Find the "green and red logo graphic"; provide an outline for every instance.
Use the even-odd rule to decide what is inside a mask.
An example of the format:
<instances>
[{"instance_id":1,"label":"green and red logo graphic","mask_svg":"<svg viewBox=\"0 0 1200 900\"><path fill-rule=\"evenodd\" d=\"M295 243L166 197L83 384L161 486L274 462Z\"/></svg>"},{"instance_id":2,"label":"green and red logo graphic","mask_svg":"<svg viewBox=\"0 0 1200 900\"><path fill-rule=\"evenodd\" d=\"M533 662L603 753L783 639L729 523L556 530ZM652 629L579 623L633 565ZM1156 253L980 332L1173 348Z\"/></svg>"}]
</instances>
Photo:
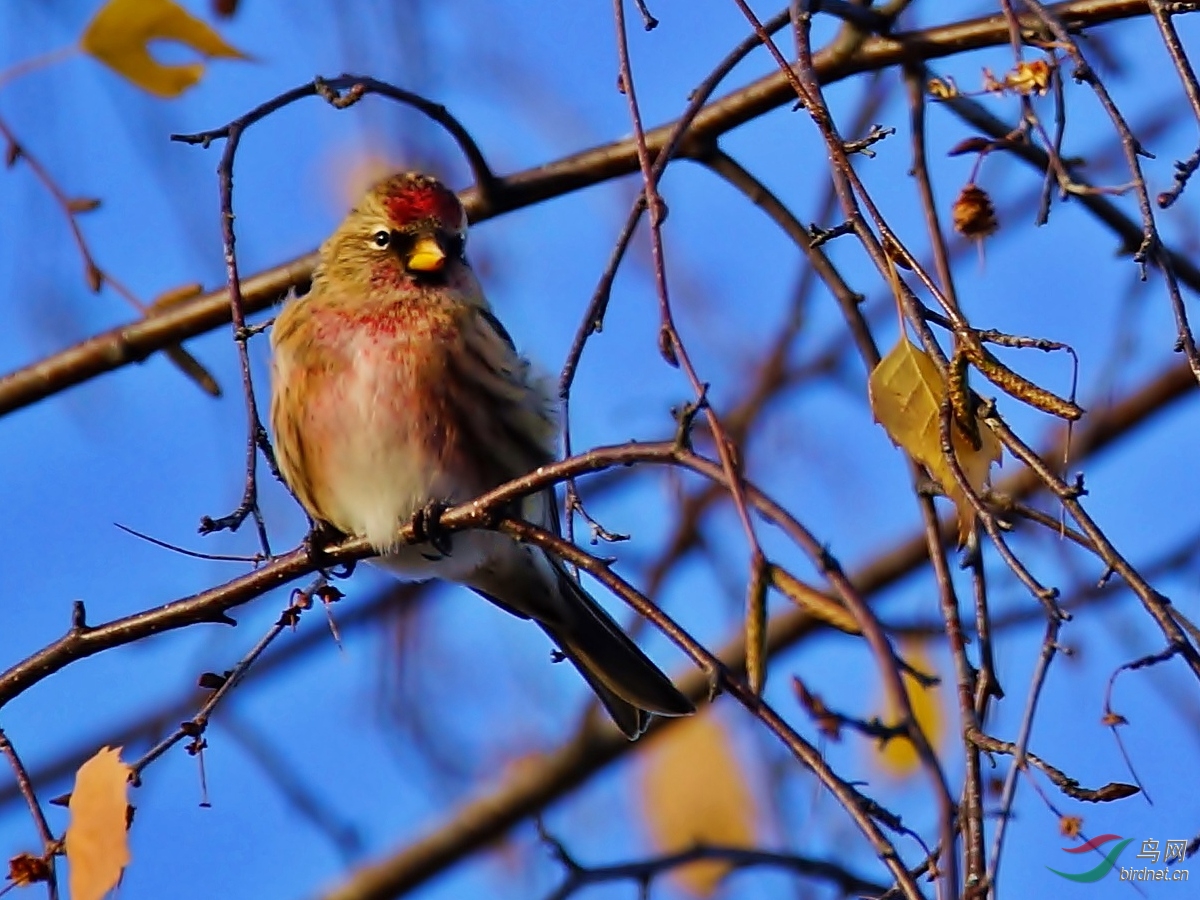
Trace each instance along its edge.
<instances>
[{"instance_id":1,"label":"green and red logo graphic","mask_svg":"<svg viewBox=\"0 0 1200 900\"><path fill-rule=\"evenodd\" d=\"M1081 883L1090 883L1098 881L1109 873L1115 866L1119 855L1133 839L1124 839L1115 834L1105 834L1091 839L1084 843L1074 847L1063 848L1064 852L1072 854L1078 854L1095 850L1112 841L1119 841L1104 857L1098 865L1091 869L1080 873L1073 873L1063 872L1048 866L1049 871L1069 880Z\"/></svg>"}]
</instances>

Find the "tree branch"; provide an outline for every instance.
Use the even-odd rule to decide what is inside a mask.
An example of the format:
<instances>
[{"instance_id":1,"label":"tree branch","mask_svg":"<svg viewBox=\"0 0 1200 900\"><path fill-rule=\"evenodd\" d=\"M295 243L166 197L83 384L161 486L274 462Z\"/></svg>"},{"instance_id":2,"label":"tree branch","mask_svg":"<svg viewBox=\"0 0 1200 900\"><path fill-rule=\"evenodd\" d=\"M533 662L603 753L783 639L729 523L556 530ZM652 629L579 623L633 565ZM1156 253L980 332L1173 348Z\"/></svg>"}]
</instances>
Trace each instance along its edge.
<instances>
[{"instance_id":1,"label":"tree branch","mask_svg":"<svg viewBox=\"0 0 1200 900\"><path fill-rule=\"evenodd\" d=\"M101 334L0 379L0 415L22 408L98 375L144 359L158 350L229 323L231 314L227 289L201 295L156 315ZM461 196L474 223L638 171L636 142L626 138L496 180L488 198L473 188ZM867 71L874 71L905 62L931 60L1008 41L1008 24L1001 14L946 25L881 37L868 37L848 56L835 47L815 54L812 67L823 85ZM679 152L684 156L692 142L703 144L794 99L785 77L776 71L702 108L683 138ZM311 253L241 281L245 313L265 310L292 289L306 288L316 256ZM1048 7L1067 28L1077 29L1149 14L1146 0L1075 0ZM673 122L645 132L645 146L653 158L672 137Z\"/></svg>"}]
</instances>

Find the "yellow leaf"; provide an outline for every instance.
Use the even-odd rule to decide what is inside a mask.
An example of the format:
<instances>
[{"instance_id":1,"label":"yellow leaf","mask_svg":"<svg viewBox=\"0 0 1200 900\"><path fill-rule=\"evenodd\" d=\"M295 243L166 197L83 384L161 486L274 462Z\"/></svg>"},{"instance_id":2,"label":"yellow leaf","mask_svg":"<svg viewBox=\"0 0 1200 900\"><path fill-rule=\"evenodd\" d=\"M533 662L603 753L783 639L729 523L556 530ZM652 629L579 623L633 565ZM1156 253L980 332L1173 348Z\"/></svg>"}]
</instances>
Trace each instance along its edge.
<instances>
[{"instance_id":1,"label":"yellow leaf","mask_svg":"<svg viewBox=\"0 0 1200 900\"><path fill-rule=\"evenodd\" d=\"M709 711L671 725L670 731L651 747L641 766L639 797L654 845L662 852L669 853L690 849L698 844L749 847L756 843L754 799L734 753L727 733ZM708 897L730 868L727 863L706 859L672 870L672 879L694 896Z\"/></svg>"},{"instance_id":2,"label":"yellow leaf","mask_svg":"<svg viewBox=\"0 0 1200 900\"><path fill-rule=\"evenodd\" d=\"M1005 85L1023 96L1028 96L1032 94L1043 96L1049 91L1052 69L1045 60L1036 60L1032 62L1024 61L1018 64L1015 69L1005 76Z\"/></svg>"},{"instance_id":3,"label":"yellow leaf","mask_svg":"<svg viewBox=\"0 0 1200 900\"><path fill-rule=\"evenodd\" d=\"M900 341L875 368L869 379L870 402L874 417L885 429L892 441L925 466L955 504L958 512L960 542L966 538L974 518L973 510L964 492L960 489L941 446L941 411L946 395L946 384L932 359L902 335ZM984 487L991 465L1000 461L1003 447L986 425L979 428L982 444L979 450L973 449L958 427L951 423L951 438L956 457L968 483L977 493Z\"/></svg>"},{"instance_id":4,"label":"yellow leaf","mask_svg":"<svg viewBox=\"0 0 1200 900\"><path fill-rule=\"evenodd\" d=\"M208 25L169 0L109 0L89 23L81 39L82 49L142 89L162 97L175 97L197 83L205 72L203 62L169 66L159 62L150 54L148 44L155 40L170 40L184 44L206 58L218 57L248 59L243 53L228 44Z\"/></svg>"},{"instance_id":5,"label":"yellow leaf","mask_svg":"<svg viewBox=\"0 0 1200 900\"><path fill-rule=\"evenodd\" d=\"M936 99L941 100L947 100L959 96L958 90L952 79L931 78L926 87L929 94Z\"/></svg>"},{"instance_id":6,"label":"yellow leaf","mask_svg":"<svg viewBox=\"0 0 1200 900\"><path fill-rule=\"evenodd\" d=\"M69 886L71 900L101 900L118 882L124 868L130 861L127 838L128 807L127 794L129 767L119 760L120 748L112 749L105 746L79 768L69 803L70 819L65 838L65 848L70 871Z\"/></svg>"},{"instance_id":7,"label":"yellow leaf","mask_svg":"<svg viewBox=\"0 0 1200 900\"><path fill-rule=\"evenodd\" d=\"M907 672L902 675L915 719L936 751L945 731L945 717L938 688L934 686L924 687ZM903 737L890 739L879 751L880 766L884 771L898 778L908 777L918 770L920 761L910 741ZM902 643L899 649L901 657L914 668L925 673L933 673L930 660L919 643ZM882 718L885 723L893 724L898 721L899 713L889 695Z\"/></svg>"}]
</instances>

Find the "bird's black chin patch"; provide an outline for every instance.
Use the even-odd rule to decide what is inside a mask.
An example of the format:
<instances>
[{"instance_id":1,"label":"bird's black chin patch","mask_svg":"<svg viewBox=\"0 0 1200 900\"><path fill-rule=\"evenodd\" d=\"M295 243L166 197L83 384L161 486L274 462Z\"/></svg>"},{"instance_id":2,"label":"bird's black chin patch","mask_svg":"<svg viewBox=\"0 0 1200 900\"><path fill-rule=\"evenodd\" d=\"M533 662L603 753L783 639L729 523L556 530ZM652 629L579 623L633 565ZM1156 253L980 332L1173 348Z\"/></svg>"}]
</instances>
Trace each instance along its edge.
<instances>
[{"instance_id":1,"label":"bird's black chin patch","mask_svg":"<svg viewBox=\"0 0 1200 900\"><path fill-rule=\"evenodd\" d=\"M409 276L418 284L423 286L438 287L445 286L448 282L447 273L444 267L443 269L435 271L428 271L406 270Z\"/></svg>"}]
</instances>

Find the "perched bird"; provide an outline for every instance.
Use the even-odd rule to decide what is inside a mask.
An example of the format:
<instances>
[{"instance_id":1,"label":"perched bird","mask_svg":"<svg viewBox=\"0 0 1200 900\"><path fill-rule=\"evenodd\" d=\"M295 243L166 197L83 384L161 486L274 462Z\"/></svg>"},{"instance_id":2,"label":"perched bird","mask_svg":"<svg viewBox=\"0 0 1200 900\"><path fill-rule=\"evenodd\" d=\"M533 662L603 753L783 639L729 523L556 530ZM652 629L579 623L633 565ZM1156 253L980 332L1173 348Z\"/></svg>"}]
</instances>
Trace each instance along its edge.
<instances>
[{"instance_id":1,"label":"perched bird","mask_svg":"<svg viewBox=\"0 0 1200 900\"><path fill-rule=\"evenodd\" d=\"M438 578L463 584L511 613L536 621L589 683L621 730L632 739L645 731L650 713L677 717L695 711L692 704L581 587L557 558L495 532L477 530L455 534L448 547L438 540L397 547L398 528L443 505L462 503L553 460L556 454L555 407L549 385L516 350L511 338L492 311L464 254L466 214L456 195L433 177L407 172L377 182L322 246L309 293L289 301L274 322L271 417L280 472L310 516L346 534L364 537L383 555L377 562L410 579ZM557 533L559 520L553 487L525 500L515 514Z\"/></svg>"}]
</instances>

